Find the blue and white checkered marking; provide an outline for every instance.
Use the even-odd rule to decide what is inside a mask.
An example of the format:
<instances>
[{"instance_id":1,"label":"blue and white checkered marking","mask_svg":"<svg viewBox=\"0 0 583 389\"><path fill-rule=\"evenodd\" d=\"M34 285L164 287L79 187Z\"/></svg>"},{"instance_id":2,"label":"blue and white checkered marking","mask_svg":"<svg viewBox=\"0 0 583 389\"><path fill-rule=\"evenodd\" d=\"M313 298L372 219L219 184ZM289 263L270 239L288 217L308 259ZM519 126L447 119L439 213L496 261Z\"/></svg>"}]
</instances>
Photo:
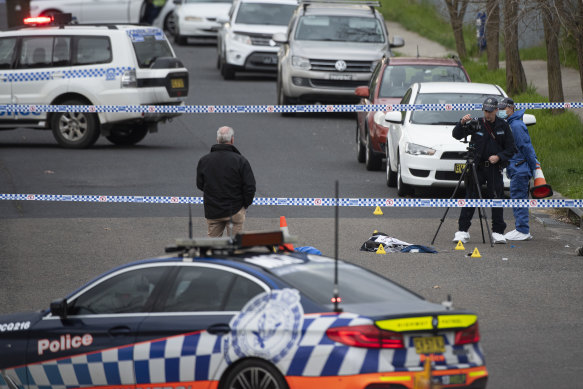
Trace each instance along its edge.
<instances>
[{"instance_id":1,"label":"blue and white checkered marking","mask_svg":"<svg viewBox=\"0 0 583 389\"><path fill-rule=\"evenodd\" d=\"M52 80L55 73L57 73L65 79L103 78L107 80L112 80L121 75L128 70L132 70L132 67L101 67L83 68L79 67L68 70L29 71L9 72L5 73L6 82L16 82L45 81ZM0 105L0 112L68 112L70 106L31 105ZM82 112L99 112L92 106L76 106L79 107L85 107ZM100 106L104 109L109 106Z\"/></svg>"},{"instance_id":2,"label":"blue and white checkered marking","mask_svg":"<svg viewBox=\"0 0 583 389\"><path fill-rule=\"evenodd\" d=\"M408 198L338 198L338 205L342 207L407 207L440 208L446 207L457 208L465 207L544 208L583 208L583 199L430 199ZM0 193L0 200L33 201L78 202L123 203L168 204L203 204L203 197L165 196L121 196L99 195L61 195L39 194L16 194ZM263 206L308 206L327 207L336 205L336 198L280 198L256 197L252 205Z\"/></svg>"},{"instance_id":3,"label":"blue and white checkered marking","mask_svg":"<svg viewBox=\"0 0 583 389\"><path fill-rule=\"evenodd\" d=\"M184 113L279 113L283 112L310 113L355 112L396 111L448 111L471 110L481 110L482 104L392 104L387 105L245 105L213 105L203 106L199 105L177 106L166 105L160 106L145 106L139 105L135 106L81 105L70 106L50 105L0 105L0 112L29 112L33 106L37 112L116 112L171 113L179 112ZM583 108L583 102L556 102L554 103L524 103L516 104L517 109L574 109ZM70 78L105 77L108 68L96 68L86 71L71 71ZM49 77L52 72L28 72L14 75L14 82L50 79L40 77ZM119 74L131 68L119 68Z\"/></svg>"}]
</instances>

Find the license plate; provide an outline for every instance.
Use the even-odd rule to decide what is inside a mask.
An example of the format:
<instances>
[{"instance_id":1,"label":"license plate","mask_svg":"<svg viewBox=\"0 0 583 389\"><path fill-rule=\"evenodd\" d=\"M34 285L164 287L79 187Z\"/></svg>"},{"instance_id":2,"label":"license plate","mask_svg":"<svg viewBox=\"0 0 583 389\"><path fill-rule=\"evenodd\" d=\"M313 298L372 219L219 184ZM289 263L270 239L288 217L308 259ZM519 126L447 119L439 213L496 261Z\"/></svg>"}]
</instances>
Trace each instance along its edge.
<instances>
[{"instance_id":1,"label":"license plate","mask_svg":"<svg viewBox=\"0 0 583 389\"><path fill-rule=\"evenodd\" d=\"M454 172L458 174L461 174L465 168L466 164L464 163L456 163L454 166Z\"/></svg>"},{"instance_id":2,"label":"license plate","mask_svg":"<svg viewBox=\"0 0 583 389\"><path fill-rule=\"evenodd\" d=\"M184 88L184 81L182 78L179 78L175 79L171 79L171 87L174 89L179 89Z\"/></svg>"},{"instance_id":3,"label":"license plate","mask_svg":"<svg viewBox=\"0 0 583 389\"><path fill-rule=\"evenodd\" d=\"M444 353L445 351L444 339L440 336L435 337L417 337L413 339L415 347L417 354L435 354Z\"/></svg>"},{"instance_id":4,"label":"license plate","mask_svg":"<svg viewBox=\"0 0 583 389\"><path fill-rule=\"evenodd\" d=\"M336 80L347 81L352 80L352 75L348 74L330 74L329 77L330 80Z\"/></svg>"},{"instance_id":5,"label":"license plate","mask_svg":"<svg viewBox=\"0 0 583 389\"><path fill-rule=\"evenodd\" d=\"M459 374L455 375L432 376L433 383L437 384L446 385L450 385L465 384L466 382L466 375L464 374Z\"/></svg>"}]
</instances>

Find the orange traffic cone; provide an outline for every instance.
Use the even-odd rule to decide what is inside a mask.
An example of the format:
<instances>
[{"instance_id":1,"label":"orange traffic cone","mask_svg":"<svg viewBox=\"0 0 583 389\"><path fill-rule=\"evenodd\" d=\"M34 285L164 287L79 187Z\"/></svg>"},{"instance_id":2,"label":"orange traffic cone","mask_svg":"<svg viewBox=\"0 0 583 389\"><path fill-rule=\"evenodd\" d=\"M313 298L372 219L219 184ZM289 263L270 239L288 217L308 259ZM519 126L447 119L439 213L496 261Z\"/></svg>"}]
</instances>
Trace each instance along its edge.
<instances>
[{"instance_id":1,"label":"orange traffic cone","mask_svg":"<svg viewBox=\"0 0 583 389\"><path fill-rule=\"evenodd\" d=\"M284 239L289 236L289 232L288 227L285 216L280 216L280 229L283 233ZM280 249L281 250L294 251L294 248L292 244L288 243L284 243L283 245L279 247Z\"/></svg>"},{"instance_id":2,"label":"orange traffic cone","mask_svg":"<svg viewBox=\"0 0 583 389\"><path fill-rule=\"evenodd\" d=\"M537 161L535 170L534 175L534 185L531 190L531 194L533 198L537 199L549 197L553 195L553 192L551 186L547 184L545 179L539 162Z\"/></svg>"}]
</instances>

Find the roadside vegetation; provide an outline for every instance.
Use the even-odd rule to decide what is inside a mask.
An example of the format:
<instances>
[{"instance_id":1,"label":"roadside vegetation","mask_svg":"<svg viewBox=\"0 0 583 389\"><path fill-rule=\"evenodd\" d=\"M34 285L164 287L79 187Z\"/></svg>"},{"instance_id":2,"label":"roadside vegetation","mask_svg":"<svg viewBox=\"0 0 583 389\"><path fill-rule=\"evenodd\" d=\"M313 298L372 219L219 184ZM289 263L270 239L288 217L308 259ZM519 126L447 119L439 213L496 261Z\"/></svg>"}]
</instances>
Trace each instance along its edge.
<instances>
[{"instance_id":1,"label":"roadside vegetation","mask_svg":"<svg viewBox=\"0 0 583 389\"><path fill-rule=\"evenodd\" d=\"M528 128L532 141L546 179L555 191L568 198L583 199L583 128L583 124L576 114L568 111L558 115L551 114L550 110L526 110L536 116L537 124ZM455 51L455 43L449 22L441 17L432 5L424 1L418 2L410 2L406 0L381 0L383 5L380 9L386 19L400 23L404 27ZM490 83L497 84L506 90L506 74L504 68L493 71L488 70L485 55L477 58L478 53L474 27L466 26L464 33L467 52L470 59L463 61L464 66L468 72L473 82ZM531 84L526 92L512 96L516 103L549 102L548 98L537 93ZM522 60L541 59L546 61L546 51L543 46L521 50L520 55ZM576 58L572 53L562 56L576 66Z\"/></svg>"}]
</instances>

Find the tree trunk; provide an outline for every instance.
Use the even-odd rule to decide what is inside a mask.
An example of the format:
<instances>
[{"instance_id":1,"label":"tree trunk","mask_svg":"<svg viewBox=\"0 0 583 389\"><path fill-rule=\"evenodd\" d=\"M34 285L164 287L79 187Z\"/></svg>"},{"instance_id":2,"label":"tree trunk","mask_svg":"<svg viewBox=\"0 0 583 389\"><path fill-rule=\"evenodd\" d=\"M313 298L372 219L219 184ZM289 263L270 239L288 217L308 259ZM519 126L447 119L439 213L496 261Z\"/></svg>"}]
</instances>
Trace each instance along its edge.
<instances>
[{"instance_id":1,"label":"tree trunk","mask_svg":"<svg viewBox=\"0 0 583 389\"><path fill-rule=\"evenodd\" d=\"M486 12L487 16L486 23L486 38L488 70L497 70L499 67L499 31L500 17L499 0L487 0L486 7Z\"/></svg>"},{"instance_id":2,"label":"tree trunk","mask_svg":"<svg viewBox=\"0 0 583 389\"><path fill-rule=\"evenodd\" d=\"M545 41L547 52L547 68L548 78L549 102L564 102L564 97L562 83L561 66L559 52L559 18L555 11L557 9L552 5L553 1L543 0L539 0L541 7L541 12L545 36ZM563 113L563 109L550 109L553 114ZM561 0L554 0L555 3Z\"/></svg>"},{"instance_id":3,"label":"tree trunk","mask_svg":"<svg viewBox=\"0 0 583 389\"><path fill-rule=\"evenodd\" d=\"M447 6L450 18L450 22L452 27L456 44L456 49L460 58L466 58L467 56L464 37L463 32L463 21L469 0L444 0Z\"/></svg>"},{"instance_id":4,"label":"tree trunk","mask_svg":"<svg viewBox=\"0 0 583 389\"><path fill-rule=\"evenodd\" d=\"M518 41L518 12L519 0L504 0L503 4L505 13L504 16L504 41L506 61L506 74L507 92L510 96L526 91L527 86L527 82L523 66L520 59Z\"/></svg>"},{"instance_id":5,"label":"tree trunk","mask_svg":"<svg viewBox=\"0 0 583 389\"><path fill-rule=\"evenodd\" d=\"M573 35L575 41L580 78L581 89L583 92L583 1L579 0L570 0L565 1L561 1L558 5L559 16L567 33Z\"/></svg>"}]
</instances>

